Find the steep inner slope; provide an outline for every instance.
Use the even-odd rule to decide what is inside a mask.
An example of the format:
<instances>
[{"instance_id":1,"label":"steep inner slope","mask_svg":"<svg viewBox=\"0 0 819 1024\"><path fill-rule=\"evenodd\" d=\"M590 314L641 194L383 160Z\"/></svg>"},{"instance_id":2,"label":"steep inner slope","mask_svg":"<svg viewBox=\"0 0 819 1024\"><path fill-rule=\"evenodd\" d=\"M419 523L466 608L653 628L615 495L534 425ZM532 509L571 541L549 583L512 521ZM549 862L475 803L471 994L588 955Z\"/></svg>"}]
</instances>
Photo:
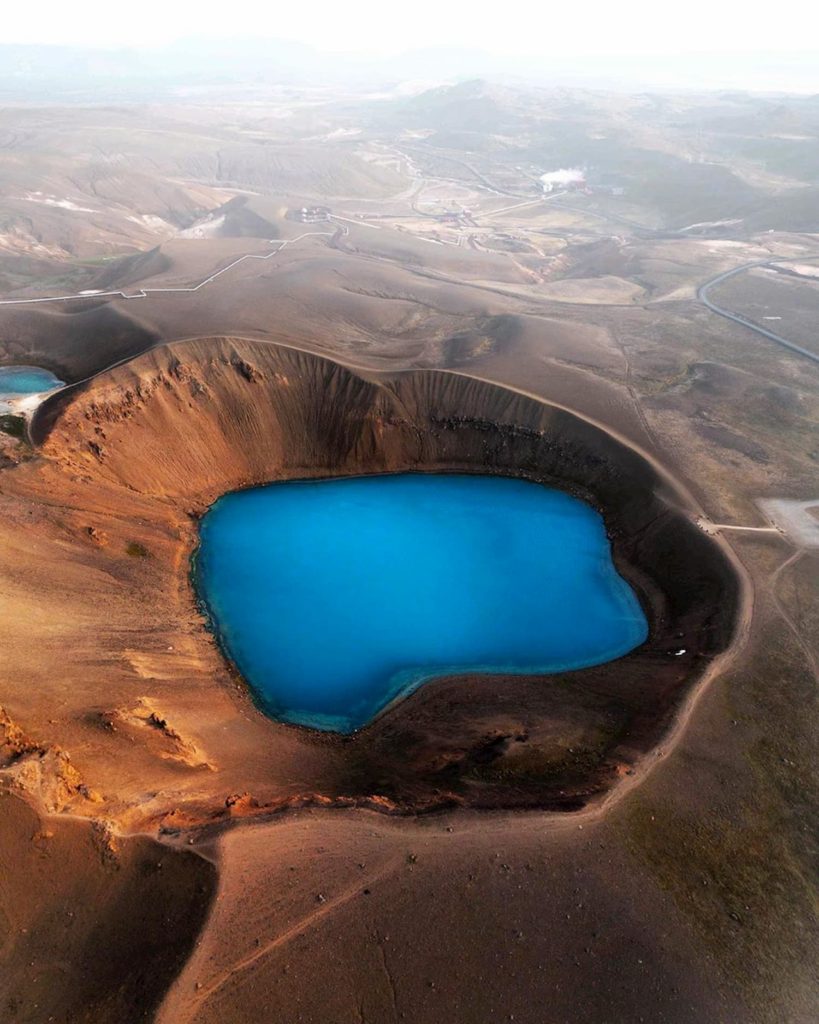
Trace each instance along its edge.
<instances>
[{"instance_id":1,"label":"steep inner slope","mask_svg":"<svg viewBox=\"0 0 819 1024\"><path fill-rule=\"evenodd\" d=\"M443 805L579 807L631 771L668 729L687 694L732 637L739 599L737 576L720 549L678 510L682 497L650 462L588 421L508 390L444 370L366 375L314 355L268 344L221 338L196 340L161 348L54 397L44 405L33 427L42 455L8 471L3 532L15 589L7 628L12 677L27 681L10 692L11 713L71 755L84 782L69 802L84 814L106 813L125 823L162 822L168 830L304 802L340 801L411 810ZM269 480L434 469L508 474L553 484L590 501L604 513L618 570L634 585L650 620L650 638L638 650L614 663L548 678L459 676L430 683L351 737L324 738L273 722L254 708L244 685L224 662L197 606L188 571L200 514L222 493Z\"/></svg>"}]
</instances>

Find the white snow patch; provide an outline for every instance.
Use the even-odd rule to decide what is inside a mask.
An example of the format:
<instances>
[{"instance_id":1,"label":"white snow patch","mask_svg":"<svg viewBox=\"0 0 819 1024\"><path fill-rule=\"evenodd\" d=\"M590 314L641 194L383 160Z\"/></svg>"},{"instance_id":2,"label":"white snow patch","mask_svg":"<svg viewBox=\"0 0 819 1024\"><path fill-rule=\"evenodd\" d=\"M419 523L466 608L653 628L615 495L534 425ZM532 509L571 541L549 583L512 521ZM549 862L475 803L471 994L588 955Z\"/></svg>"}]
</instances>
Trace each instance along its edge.
<instances>
[{"instance_id":1,"label":"white snow patch","mask_svg":"<svg viewBox=\"0 0 819 1024\"><path fill-rule=\"evenodd\" d=\"M42 402L48 396L57 388L53 390L30 394L20 397L8 396L0 397L0 413L10 413L15 415L30 416Z\"/></svg>"},{"instance_id":2,"label":"white snow patch","mask_svg":"<svg viewBox=\"0 0 819 1024\"><path fill-rule=\"evenodd\" d=\"M338 128L321 137L325 141L330 141L339 139L356 137L362 134L362 128Z\"/></svg>"},{"instance_id":3,"label":"white snow patch","mask_svg":"<svg viewBox=\"0 0 819 1024\"><path fill-rule=\"evenodd\" d=\"M45 195L41 192L29 192L22 198L26 201L30 201L53 207L57 207L75 212L97 212L92 208L84 207L79 205L68 199L60 199L54 196Z\"/></svg>"},{"instance_id":4,"label":"white snow patch","mask_svg":"<svg viewBox=\"0 0 819 1024\"><path fill-rule=\"evenodd\" d=\"M791 264L789 269L800 276L814 278L819 278L819 266L815 266L807 264Z\"/></svg>"},{"instance_id":5,"label":"white snow patch","mask_svg":"<svg viewBox=\"0 0 819 1024\"><path fill-rule=\"evenodd\" d=\"M712 239L708 240L692 239L694 243L706 246L708 252L716 254L723 249L747 249L747 243L740 241L725 239Z\"/></svg>"},{"instance_id":6,"label":"white snow patch","mask_svg":"<svg viewBox=\"0 0 819 1024\"><path fill-rule=\"evenodd\" d=\"M190 239L199 239L212 238L217 236L218 232L225 222L225 215L221 215L211 219L205 220L193 225L192 226L177 233L176 237Z\"/></svg>"},{"instance_id":7,"label":"white snow patch","mask_svg":"<svg viewBox=\"0 0 819 1024\"><path fill-rule=\"evenodd\" d=\"M173 231L173 226L159 216L151 214L141 214L137 215L129 215L127 218L128 221L144 226L157 231Z\"/></svg>"},{"instance_id":8,"label":"white snow patch","mask_svg":"<svg viewBox=\"0 0 819 1024\"><path fill-rule=\"evenodd\" d=\"M722 220L698 222L691 224L679 229L680 232L690 231L690 230L714 227L725 227L735 225L742 222L740 218Z\"/></svg>"}]
</instances>

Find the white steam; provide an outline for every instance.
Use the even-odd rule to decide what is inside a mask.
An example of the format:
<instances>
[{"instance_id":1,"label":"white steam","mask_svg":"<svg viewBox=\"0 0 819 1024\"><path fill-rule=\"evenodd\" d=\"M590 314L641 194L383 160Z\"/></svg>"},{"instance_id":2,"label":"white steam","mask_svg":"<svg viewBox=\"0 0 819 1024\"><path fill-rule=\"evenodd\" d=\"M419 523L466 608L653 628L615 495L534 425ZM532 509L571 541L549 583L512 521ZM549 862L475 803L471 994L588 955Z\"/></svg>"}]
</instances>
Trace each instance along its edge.
<instances>
[{"instance_id":1,"label":"white steam","mask_svg":"<svg viewBox=\"0 0 819 1024\"><path fill-rule=\"evenodd\" d=\"M544 192L550 192L554 189L571 185L579 185L585 182L585 174L583 170L579 168L564 168L541 175L540 179Z\"/></svg>"}]
</instances>

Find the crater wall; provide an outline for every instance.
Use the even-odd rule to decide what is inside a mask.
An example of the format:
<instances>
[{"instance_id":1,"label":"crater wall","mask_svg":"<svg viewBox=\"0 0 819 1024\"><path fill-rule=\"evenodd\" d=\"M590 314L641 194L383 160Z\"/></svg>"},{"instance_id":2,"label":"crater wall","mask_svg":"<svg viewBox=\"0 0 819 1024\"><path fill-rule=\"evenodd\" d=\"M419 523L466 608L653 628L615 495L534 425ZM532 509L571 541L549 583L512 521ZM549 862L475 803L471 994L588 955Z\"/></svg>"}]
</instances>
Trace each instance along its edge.
<instances>
[{"instance_id":1,"label":"crater wall","mask_svg":"<svg viewBox=\"0 0 819 1024\"><path fill-rule=\"evenodd\" d=\"M250 794L220 810L208 794L199 794L182 815L260 813L294 801L381 801L385 809L416 810L451 803L473 806L537 806L576 810L617 783L664 737L689 693L733 637L741 594L736 572L718 545L691 522L684 498L660 469L606 431L566 411L489 383L448 371L363 372L302 351L238 339L210 338L162 347L46 401L32 427L42 458L17 470L17 484L36 502L48 491L71 492L76 522L88 521L82 557L126 588L114 603L141 624L147 640L128 634L128 648L167 643L164 672L119 679L116 692L160 701L169 722L182 720L215 766L211 789L239 785ZM441 469L520 476L557 486L590 501L604 514L618 568L634 586L647 612L651 637L637 651L607 665L546 677L457 676L428 683L353 737L325 737L268 720L253 707L243 685L220 658L197 607L187 572L199 515L223 492L278 479ZM119 627L106 631L96 662L121 660ZM232 724L217 734L213 717L219 705ZM173 657L182 636L189 650L187 667ZM122 556L129 542L147 557ZM273 754L250 749L255 742L274 746Z\"/></svg>"}]
</instances>

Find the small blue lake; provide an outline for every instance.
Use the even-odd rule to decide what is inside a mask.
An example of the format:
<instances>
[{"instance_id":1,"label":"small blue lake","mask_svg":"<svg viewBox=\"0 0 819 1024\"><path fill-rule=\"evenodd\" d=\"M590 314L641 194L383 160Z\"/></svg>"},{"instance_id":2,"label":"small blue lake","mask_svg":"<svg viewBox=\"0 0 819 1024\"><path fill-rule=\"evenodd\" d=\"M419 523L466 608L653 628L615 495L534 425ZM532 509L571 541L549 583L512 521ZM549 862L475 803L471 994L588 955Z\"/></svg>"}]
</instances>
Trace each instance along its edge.
<instances>
[{"instance_id":1,"label":"small blue lake","mask_svg":"<svg viewBox=\"0 0 819 1024\"><path fill-rule=\"evenodd\" d=\"M510 478L443 474L407 474L304 482L284 482L222 496L202 518L194 578L223 645L267 712L282 721L346 733L365 725L392 700L436 676L468 672L546 673L603 663L623 655L646 640L649 626L634 592L614 568L602 518L588 505L557 490Z\"/></svg>"},{"instance_id":2,"label":"small blue lake","mask_svg":"<svg viewBox=\"0 0 819 1024\"><path fill-rule=\"evenodd\" d=\"M48 371L37 367L21 366L0 367L0 399L14 398L54 390L62 386L64 382Z\"/></svg>"}]
</instances>

